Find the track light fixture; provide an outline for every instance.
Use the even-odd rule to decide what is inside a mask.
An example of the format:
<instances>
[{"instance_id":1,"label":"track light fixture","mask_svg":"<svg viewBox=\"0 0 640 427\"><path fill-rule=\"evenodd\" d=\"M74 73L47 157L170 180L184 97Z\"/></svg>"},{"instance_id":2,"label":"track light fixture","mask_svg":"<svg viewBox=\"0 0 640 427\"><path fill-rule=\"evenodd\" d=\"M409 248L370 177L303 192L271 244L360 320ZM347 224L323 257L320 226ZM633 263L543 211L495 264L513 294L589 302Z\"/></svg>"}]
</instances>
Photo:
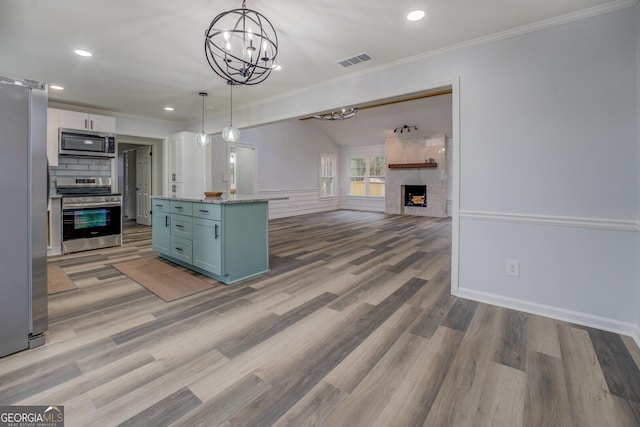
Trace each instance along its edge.
<instances>
[{"instance_id":1,"label":"track light fixture","mask_svg":"<svg viewBox=\"0 0 640 427\"><path fill-rule=\"evenodd\" d=\"M395 128L394 131L394 133L399 133L401 134L405 132L409 133L412 129L413 130L417 131L419 129L415 126L403 125L405 126Z\"/></svg>"},{"instance_id":2,"label":"track light fixture","mask_svg":"<svg viewBox=\"0 0 640 427\"><path fill-rule=\"evenodd\" d=\"M348 109L344 108L340 111L334 111L327 113L319 115L314 115L313 118L321 120L331 121L347 119L353 117L357 114L357 108L352 108Z\"/></svg>"}]
</instances>

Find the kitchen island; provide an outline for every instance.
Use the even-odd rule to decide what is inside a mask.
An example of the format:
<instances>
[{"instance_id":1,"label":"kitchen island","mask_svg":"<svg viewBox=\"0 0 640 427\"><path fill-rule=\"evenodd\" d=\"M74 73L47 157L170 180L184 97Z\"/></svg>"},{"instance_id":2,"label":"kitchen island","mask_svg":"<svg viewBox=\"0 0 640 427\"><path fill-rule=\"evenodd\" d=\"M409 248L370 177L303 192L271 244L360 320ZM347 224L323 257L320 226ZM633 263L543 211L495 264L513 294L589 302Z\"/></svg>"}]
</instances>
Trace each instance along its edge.
<instances>
[{"instance_id":1,"label":"kitchen island","mask_svg":"<svg viewBox=\"0 0 640 427\"><path fill-rule=\"evenodd\" d=\"M161 257L213 278L226 284L231 284L269 271L268 214L268 201L282 199L231 195L217 198L152 196L152 248L159 252Z\"/></svg>"}]
</instances>

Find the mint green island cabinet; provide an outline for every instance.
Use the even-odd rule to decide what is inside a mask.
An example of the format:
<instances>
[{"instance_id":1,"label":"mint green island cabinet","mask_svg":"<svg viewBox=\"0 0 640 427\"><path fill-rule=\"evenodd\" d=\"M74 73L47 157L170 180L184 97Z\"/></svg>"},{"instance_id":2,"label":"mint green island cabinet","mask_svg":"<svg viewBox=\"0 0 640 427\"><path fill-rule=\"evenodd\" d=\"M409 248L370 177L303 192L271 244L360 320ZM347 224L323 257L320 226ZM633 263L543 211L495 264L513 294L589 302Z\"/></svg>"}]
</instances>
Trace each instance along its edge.
<instances>
[{"instance_id":1,"label":"mint green island cabinet","mask_svg":"<svg viewBox=\"0 0 640 427\"><path fill-rule=\"evenodd\" d=\"M158 251L161 257L206 275L226 284L231 284L269 271L268 214L268 201L276 199L232 195L227 198L152 197L152 248Z\"/></svg>"}]
</instances>

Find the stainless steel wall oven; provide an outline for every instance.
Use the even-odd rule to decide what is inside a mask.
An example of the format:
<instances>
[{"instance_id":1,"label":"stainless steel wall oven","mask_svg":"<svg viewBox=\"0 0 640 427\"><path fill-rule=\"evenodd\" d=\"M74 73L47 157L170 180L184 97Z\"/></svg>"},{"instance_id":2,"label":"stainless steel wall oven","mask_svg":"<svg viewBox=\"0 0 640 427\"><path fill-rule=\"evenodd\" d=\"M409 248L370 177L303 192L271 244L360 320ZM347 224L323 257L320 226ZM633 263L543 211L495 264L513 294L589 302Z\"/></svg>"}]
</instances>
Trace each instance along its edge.
<instances>
[{"instance_id":1,"label":"stainless steel wall oven","mask_svg":"<svg viewBox=\"0 0 640 427\"><path fill-rule=\"evenodd\" d=\"M111 193L111 179L102 177L74 178L58 177L56 185L57 192L62 195L62 239L63 253L68 253L122 245L121 194Z\"/></svg>"}]
</instances>

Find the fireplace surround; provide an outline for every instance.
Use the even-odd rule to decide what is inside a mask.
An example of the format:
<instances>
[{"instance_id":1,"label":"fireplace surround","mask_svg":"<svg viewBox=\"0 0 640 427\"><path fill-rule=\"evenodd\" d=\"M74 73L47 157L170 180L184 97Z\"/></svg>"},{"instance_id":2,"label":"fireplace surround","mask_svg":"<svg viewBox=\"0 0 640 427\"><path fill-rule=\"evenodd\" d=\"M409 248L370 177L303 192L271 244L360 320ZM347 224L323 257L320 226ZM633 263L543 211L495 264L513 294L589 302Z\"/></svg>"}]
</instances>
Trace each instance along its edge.
<instances>
[{"instance_id":1,"label":"fireplace surround","mask_svg":"<svg viewBox=\"0 0 640 427\"><path fill-rule=\"evenodd\" d=\"M426 137L390 138L385 141L385 158L387 165L394 165L386 170L385 183L385 213L433 217L446 217L447 177L448 177L444 133ZM411 205L406 204L410 192L412 197L418 196ZM414 203L420 201L420 197L424 197L424 203ZM420 190L414 189L413 186L420 186Z\"/></svg>"}]
</instances>

